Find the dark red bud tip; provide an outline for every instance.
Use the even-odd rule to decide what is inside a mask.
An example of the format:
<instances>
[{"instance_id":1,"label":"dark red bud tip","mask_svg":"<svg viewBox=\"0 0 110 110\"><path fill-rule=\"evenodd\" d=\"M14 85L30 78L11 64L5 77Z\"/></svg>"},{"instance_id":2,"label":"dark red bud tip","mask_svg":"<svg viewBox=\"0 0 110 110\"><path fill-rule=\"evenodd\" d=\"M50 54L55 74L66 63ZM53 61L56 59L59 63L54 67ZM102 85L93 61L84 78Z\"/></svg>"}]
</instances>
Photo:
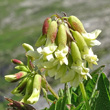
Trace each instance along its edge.
<instances>
[{"instance_id":1,"label":"dark red bud tip","mask_svg":"<svg viewBox=\"0 0 110 110\"><path fill-rule=\"evenodd\" d=\"M24 73L20 72L15 74L17 79L19 79L24 75L22 74Z\"/></svg>"},{"instance_id":2,"label":"dark red bud tip","mask_svg":"<svg viewBox=\"0 0 110 110\"><path fill-rule=\"evenodd\" d=\"M23 65L23 62L17 59L13 59L11 60L14 64Z\"/></svg>"},{"instance_id":3,"label":"dark red bud tip","mask_svg":"<svg viewBox=\"0 0 110 110\"><path fill-rule=\"evenodd\" d=\"M46 35L49 27L49 20L51 20L51 18L49 17L47 18L46 18L43 25L42 30L43 35Z\"/></svg>"}]
</instances>

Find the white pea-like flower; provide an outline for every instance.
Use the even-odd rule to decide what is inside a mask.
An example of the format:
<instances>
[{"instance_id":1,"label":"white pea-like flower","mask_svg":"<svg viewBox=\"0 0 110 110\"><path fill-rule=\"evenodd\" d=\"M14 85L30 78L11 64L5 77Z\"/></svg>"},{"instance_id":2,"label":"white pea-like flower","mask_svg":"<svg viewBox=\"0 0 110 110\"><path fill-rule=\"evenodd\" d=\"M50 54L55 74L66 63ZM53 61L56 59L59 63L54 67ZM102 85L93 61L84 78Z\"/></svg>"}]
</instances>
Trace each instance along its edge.
<instances>
[{"instance_id":1,"label":"white pea-like flower","mask_svg":"<svg viewBox=\"0 0 110 110\"><path fill-rule=\"evenodd\" d=\"M102 43L95 39L99 36L99 35L101 32L101 30L96 30L90 33L82 33L82 35L84 39L89 47L92 47L97 45L97 46L101 44Z\"/></svg>"}]
</instances>

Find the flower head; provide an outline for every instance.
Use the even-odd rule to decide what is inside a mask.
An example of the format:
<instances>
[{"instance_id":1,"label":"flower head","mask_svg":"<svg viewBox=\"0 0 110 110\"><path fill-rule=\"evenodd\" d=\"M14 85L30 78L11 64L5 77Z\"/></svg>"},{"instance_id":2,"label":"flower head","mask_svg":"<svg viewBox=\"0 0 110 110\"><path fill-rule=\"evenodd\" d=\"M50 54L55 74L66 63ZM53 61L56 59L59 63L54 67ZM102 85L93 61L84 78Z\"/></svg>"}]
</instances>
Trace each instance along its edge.
<instances>
[{"instance_id":1,"label":"flower head","mask_svg":"<svg viewBox=\"0 0 110 110\"><path fill-rule=\"evenodd\" d=\"M38 53L42 54L44 59L45 60L52 61L54 59L53 52L56 50L57 46L53 43L47 46L42 49L41 47L37 48Z\"/></svg>"},{"instance_id":2,"label":"flower head","mask_svg":"<svg viewBox=\"0 0 110 110\"><path fill-rule=\"evenodd\" d=\"M91 77L89 73L89 68L86 68L82 62L82 65L78 66L76 66L78 65L73 63L72 67L71 68L67 73L66 75L62 77L60 81L63 83L70 82L71 86L76 87L78 86L80 82L82 82L85 78L86 80L88 75L91 79Z\"/></svg>"},{"instance_id":3,"label":"flower head","mask_svg":"<svg viewBox=\"0 0 110 110\"><path fill-rule=\"evenodd\" d=\"M68 47L67 46L61 49L58 49L55 51L55 55L56 57L59 61L62 66L63 62L64 64L68 65L68 60L66 56L68 53Z\"/></svg>"},{"instance_id":4,"label":"flower head","mask_svg":"<svg viewBox=\"0 0 110 110\"><path fill-rule=\"evenodd\" d=\"M82 33L82 35L86 42L89 47L95 46L96 45L100 45L101 43L97 40L96 39L101 32L101 30L95 30L94 32L88 33Z\"/></svg>"},{"instance_id":5,"label":"flower head","mask_svg":"<svg viewBox=\"0 0 110 110\"><path fill-rule=\"evenodd\" d=\"M82 56L84 60L85 59L88 63L88 65L91 69L93 64L97 65L97 61L98 61L97 55L94 55L93 50L92 52L92 48L91 47L88 51L88 53L86 53L82 52Z\"/></svg>"}]
</instances>

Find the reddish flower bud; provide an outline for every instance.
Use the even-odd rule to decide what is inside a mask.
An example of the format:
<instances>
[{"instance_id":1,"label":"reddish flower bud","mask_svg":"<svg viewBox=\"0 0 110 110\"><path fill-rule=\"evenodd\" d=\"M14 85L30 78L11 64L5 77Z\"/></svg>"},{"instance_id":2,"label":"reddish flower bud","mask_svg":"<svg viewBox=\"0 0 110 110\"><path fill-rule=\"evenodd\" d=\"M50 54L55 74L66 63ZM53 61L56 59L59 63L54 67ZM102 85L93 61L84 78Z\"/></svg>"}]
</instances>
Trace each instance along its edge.
<instances>
[{"instance_id":1,"label":"reddish flower bud","mask_svg":"<svg viewBox=\"0 0 110 110\"><path fill-rule=\"evenodd\" d=\"M20 71L22 72L19 72L15 74L11 75L7 75L5 76L5 80L9 82L15 82L22 78L23 77L27 75L27 72L26 72Z\"/></svg>"},{"instance_id":2,"label":"reddish flower bud","mask_svg":"<svg viewBox=\"0 0 110 110\"><path fill-rule=\"evenodd\" d=\"M43 35L46 35L49 27L50 21L51 23L51 18L49 17L47 18L46 18L43 25L42 30Z\"/></svg>"},{"instance_id":3,"label":"reddish flower bud","mask_svg":"<svg viewBox=\"0 0 110 110\"><path fill-rule=\"evenodd\" d=\"M25 95L25 89L28 81L28 77L24 77L26 78L22 78L24 79L20 81L16 88L13 89L11 93L17 96Z\"/></svg>"},{"instance_id":4,"label":"reddish flower bud","mask_svg":"<svg viewBox=\"0 0 110 110\"><path fill-rule=\"evenodd\" d=\"M23 77L28 73L25 72L18 72L20 73L16 73L15 75L17 79L19 79Z\"/></svg>"},{"instance_id":5,"label":"reddish flower bud","mask_svg":"<svg viewBox=\"0 0 110 110\"><path fill-rule=\"evenodd\" d=\"M57 22L56 21L52 21L49 26L48 33L47 31L47 36L50 40L51 38L51 41L53 44L55 40L57 35Z\"/></svg>"},{"instance_id":6,"label":"reddish flower bud","mask_svg":"<svg viewBox=\"0 0 110 110\"><path fill-rule=\"evenodd\" d=\"M13 59L11 60L14 64L23 65L23 62L17 59Z\"/></svg>"},{"instance_id":7,"label":"reddish flower bud","mask_svg":"<svg viewBox=\"0 0 110 110\"><path fill-rule=\"evenodd\" d=\"M81 21L75 16L70 16L68 19L68 21L70 24L73 30L74 29L76 31L78 31L80 33L86 33L86 32Z\"/></svg>"}]
</instances>

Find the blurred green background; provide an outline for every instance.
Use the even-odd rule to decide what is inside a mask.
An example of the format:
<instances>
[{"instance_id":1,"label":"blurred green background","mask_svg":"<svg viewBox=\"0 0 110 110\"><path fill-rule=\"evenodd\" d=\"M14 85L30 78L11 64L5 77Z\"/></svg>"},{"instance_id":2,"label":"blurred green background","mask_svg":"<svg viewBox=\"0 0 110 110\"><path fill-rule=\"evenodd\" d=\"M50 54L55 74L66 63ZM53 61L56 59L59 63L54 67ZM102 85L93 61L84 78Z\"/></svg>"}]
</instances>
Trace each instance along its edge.
<instances>
[{"instance_id":1,"label":"blurred green background","mask_svg":"<svg viewBox=\"0 0 110 110\"><path fill-rule=\"evenodd\" d=\"M103 64L106 64L105 72L109 78L110 72L110 0L0 0L0 110L5 110L7 102L7 101L4 100L4 96L9 97L13 97L14 99L18 99L9 92L13 89L12 88L17 84L11 84L5 81L4 79L4 75L12 73L14 73L13 69L14 65L10 62L12 58L16 58L25 61L24 53L25 54L23 47L22 49L22 43L28 43L35 47L34 45L38 37L40 36L42 28L42 25L45 18L50 16L56 13L62 15L62 11L63 12L67 13L67 16L74 15L76 16L82 21L87 32L91 32L95 30L96 29L101 29L102 31L98 39L102 43L100 47L95 47L94 50L100 60L98 66L95 66L95 68Z\"/></svg>"}]
</instances>

